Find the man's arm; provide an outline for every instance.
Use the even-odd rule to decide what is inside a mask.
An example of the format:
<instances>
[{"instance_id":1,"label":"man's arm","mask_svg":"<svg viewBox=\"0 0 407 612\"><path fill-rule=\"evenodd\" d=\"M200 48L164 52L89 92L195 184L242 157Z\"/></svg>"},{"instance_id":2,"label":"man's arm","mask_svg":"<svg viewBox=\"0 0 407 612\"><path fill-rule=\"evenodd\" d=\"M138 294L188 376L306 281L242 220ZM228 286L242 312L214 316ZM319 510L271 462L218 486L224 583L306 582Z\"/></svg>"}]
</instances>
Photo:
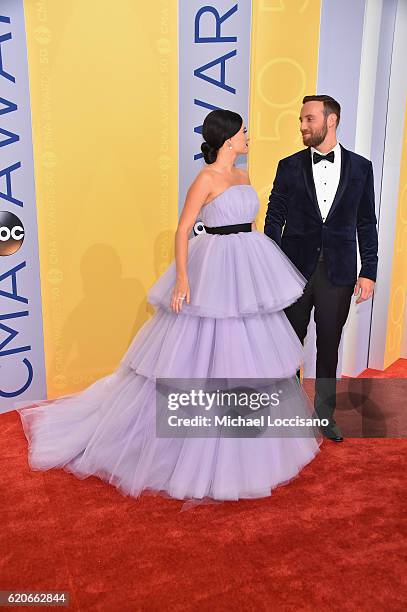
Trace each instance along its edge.
<instances>
[{"instance_id":1,"label":"man's arm","mask_svg":"<svg viewBox=\"0 0 407 612\"><path fill-rule=\"evenodd\" d=\"M372 163L369 161L369 167L364 189L358 211L357 220L357 232L360 256L361 260L361 268L354 292L355 296L361 289L361 294L356 303L363 301L371 297L376 279L378 260L378 243L377 222L375 210L374 184Z\"/></svg>"},{"instance_id":2,"label":"man's arm","mask_svg":"<svg viewBox=\"0 0 407 612\"><path fill-rule=\"evenodd\" d=\"M274 181L272 190L270 194L267 211L265 219L264 232L267 236L274 240L281 247L281 237L282 229L285 223L287 214L287 206L288 192L286 184L284 180L284 175L280 161L278 164L276 175Z\"/></svg>"},{"instance_id":3,"label":"man's arm","mask_svg":"<svg viewBox=\"0 0 407 612\"><path fill-rule=\"evenodd\" d=\"M357 218L357 232L361 262L361 268L359 276L364 278L368 278L374 281L376 280L378 259L378 245L377 222L375 211L374 184L372 163L370 162L364 190L359 206Z\"/></svg>"}]
</instances>

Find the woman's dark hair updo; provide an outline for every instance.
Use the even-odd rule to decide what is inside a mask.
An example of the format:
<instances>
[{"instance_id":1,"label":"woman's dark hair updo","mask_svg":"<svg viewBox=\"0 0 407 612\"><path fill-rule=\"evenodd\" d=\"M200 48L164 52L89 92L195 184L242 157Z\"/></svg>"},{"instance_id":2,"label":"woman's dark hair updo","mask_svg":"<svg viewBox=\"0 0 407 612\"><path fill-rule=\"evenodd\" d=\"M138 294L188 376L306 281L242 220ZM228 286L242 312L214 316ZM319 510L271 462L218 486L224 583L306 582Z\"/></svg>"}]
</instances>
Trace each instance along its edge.
<instances>
[{"instance_id":1,"label":"woman's dark hair updo","mask_svg":"<svg viewBox=\"0 0 407 612\"><path fill-rule=\"evenodd\" d=\"M201 149L206 163L210 164L215 162L218 150L224 143L228 139L235 135L241 128L243 120L239 114L229 110L217 109L210 112L205 118L202 129L202 134L204 141L201 145Z\"/></svg>"}]
</instances>

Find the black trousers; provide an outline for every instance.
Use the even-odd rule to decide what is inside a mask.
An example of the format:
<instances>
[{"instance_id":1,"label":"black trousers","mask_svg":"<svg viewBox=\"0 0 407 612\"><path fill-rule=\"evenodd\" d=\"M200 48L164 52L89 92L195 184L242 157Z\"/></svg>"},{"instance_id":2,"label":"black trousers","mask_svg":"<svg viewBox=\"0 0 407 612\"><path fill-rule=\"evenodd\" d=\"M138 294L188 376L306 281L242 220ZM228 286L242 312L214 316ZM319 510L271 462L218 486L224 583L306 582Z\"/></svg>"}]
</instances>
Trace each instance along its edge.
<instances>
[{"instance_id":1,"label":"black trousers","mask_svg":"<svg viewBox=\"0 0 407 612\"><path fill-rule=\"evenodd\" d=\"M348 316L354 285L348 286L335 286L328 279L324 260L320 259L314 272L305 287L303 295L294 303L285 309L285 313L302 344L306 335L312 308L314 307L314 318L316 326L316 375L314 408L318 417L329 419L329 425L324 432L328 434L336 425L333 415L336 404L336 374L338 359L338 350L344 325ZM297 372L298 378L301 373Z\"/></svg>"}]
</instances>

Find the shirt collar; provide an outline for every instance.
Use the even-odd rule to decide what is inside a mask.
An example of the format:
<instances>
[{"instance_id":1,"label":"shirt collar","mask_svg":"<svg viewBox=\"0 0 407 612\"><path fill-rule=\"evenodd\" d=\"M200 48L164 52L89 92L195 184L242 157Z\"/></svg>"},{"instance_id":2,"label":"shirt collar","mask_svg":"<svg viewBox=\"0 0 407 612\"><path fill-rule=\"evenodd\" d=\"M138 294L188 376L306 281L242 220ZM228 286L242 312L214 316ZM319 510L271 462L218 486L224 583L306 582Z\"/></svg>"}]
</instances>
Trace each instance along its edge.
<instances>
[{"instance_id":1,"label":"shirt collar","mask_svg":"<svg viewBox=\"0 0 407 612\"><path fill-rule=\"evenodd\" d=\"M335 152L335 159L337 159L337 157L341 155L341 147L339 141L337 141L337 143L333 149L331 150ZM319 154L321 154L316 148L312 147L310 147L311 151L311 157L315 151L316 152ZM331 152L329 150L328 152L323 155L326 155Z\"/></svg>"}]
</instances>

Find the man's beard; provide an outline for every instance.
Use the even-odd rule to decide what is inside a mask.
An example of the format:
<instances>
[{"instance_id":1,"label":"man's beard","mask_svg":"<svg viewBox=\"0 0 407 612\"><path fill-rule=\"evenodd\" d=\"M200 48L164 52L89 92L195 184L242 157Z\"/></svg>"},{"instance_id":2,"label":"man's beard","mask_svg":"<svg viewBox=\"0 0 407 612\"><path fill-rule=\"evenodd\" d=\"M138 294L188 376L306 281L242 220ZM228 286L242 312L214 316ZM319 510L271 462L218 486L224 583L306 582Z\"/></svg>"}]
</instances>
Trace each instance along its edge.
<instances>
[{"instance_id":1,"label":"man's beard","mask_svg":"<svg viewBox=\"0 0 407 612\"><path fill-rule=\"evenodd\" d=\"M327 126L327 122L325 119L323 126L319 131L315 131L306 135L305 140L303 135L303 141L306 146L313 147L317 147L324 141L328 131Z\"/></svg>"}]
</instances>

